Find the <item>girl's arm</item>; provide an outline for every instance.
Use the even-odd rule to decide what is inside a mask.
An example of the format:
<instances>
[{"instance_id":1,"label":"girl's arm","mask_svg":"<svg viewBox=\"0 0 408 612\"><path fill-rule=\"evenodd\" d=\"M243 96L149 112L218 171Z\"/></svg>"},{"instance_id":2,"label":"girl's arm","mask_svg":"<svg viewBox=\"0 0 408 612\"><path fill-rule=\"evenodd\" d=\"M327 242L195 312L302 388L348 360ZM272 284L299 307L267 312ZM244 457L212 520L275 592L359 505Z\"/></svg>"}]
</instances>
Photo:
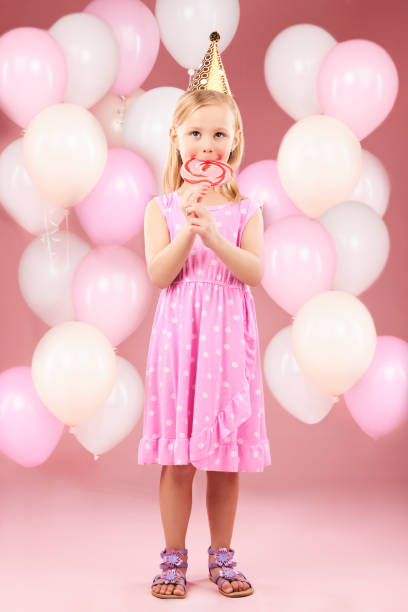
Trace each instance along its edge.
<instances>
[{"instance_id":1,"label":"girl's arm","mask_svg":"<svg viewBox=\"0 0 408 612\"><path fill-rule=\"evenodd\" d=\"M183 266L187 258L195 239L195 235L190 232L186 223L173 241L171 241L168 226L157 202L153 198L146 207L144 223L145 256L147 265L148 273L152 282L158 287L164 289L173 281Z\"/></svg>"},{"instance_id":2,"label":"girl's arm","mask_svg":"<svg viewBox=\"0 0 408 612\"><path fill-rule=\"evenodd\" d=\"M263 219L261 211L258 209L252 216L245 225L241 240L241 247L234 245L223 236L219 234L215 243L212 249L231 271L233 275L242 282L252 286L260 284L264 275Z\"/></svg>"}]
</instances>

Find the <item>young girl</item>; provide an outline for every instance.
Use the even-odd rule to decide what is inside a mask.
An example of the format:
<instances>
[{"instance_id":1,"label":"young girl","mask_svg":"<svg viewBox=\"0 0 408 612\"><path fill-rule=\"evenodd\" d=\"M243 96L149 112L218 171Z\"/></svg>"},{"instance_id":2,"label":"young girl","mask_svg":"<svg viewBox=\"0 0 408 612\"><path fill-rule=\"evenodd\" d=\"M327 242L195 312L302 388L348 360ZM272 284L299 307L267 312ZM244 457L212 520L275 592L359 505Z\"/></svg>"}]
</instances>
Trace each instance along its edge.
<instances>
[{"instance_id":1,"label":"young girl","mask_svg":"<svg viewBox=\"0 0 408 612\"><path fill-rule=\"evenodd\" d=\"M169 153L164 173L164 194L148 203L145 216L145 247L148 270L152 283L161 288L153 325L147 360L143 435L139 443L138 464L162 464L160 483L160 507L166 545L161 554L163 572L155 577L151 593L157 597L183 598L186 593L187 553L185 539L192 503L192 485L196 469L207 470L207 507L212 545L208 548L210 577L224 596L245 596L253 593L253 587L244 574L233 569L233 551L230 546L238 495L239 471L258 472L271 463L269 444L266 437L262 379L255 308L249 285L256 286L261 282L263 270L263 223L260 203L241 197L235 178L219 188L184 182L180 175L181 164L193 157L202 160L222 160L235 169L240 165L243 151L243 133L240 112L232 96L217 90L189 90L180 97L173 116Z\"/></svg>"}]
</instances>

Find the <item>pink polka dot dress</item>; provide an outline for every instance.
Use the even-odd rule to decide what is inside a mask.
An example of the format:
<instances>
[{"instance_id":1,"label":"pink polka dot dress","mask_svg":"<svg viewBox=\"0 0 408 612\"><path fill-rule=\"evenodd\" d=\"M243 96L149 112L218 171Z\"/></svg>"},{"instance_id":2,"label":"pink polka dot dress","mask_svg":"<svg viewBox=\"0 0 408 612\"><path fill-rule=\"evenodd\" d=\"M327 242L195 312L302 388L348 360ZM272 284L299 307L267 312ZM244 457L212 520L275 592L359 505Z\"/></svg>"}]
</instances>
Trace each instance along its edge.
<instances>
[{"instance_id":1,"label":"pink polka dot dress","mask_svg":"<svg viewBox=\"0 0 408 612\"><path fill-rule=\"evenodd\" d=\"M139 443L138 464L184 465L190 463L200 470L260 472L271 463L269 443L266 434L262 375L255 307L250 287L235 277L219 257L197 235L185 264L171 284L160 292L154 319L147 357L143 433ZM214 214L219 232L233 244L239 246L245 224L261 204L250 199L244 199L237 203L228 202L220 205L206 207ZM156 198L165 217L172 241L186 222L180 207L178 195L175 191Z\"/></svg>"}]
</instances>

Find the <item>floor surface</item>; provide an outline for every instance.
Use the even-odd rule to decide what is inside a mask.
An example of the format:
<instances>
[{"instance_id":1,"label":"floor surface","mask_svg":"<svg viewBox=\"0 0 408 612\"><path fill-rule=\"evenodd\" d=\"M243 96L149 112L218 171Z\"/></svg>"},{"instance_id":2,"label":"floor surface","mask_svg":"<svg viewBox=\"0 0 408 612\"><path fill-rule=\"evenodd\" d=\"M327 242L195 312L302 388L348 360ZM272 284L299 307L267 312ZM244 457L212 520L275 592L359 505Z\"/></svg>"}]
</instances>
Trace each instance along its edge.
<instances>
[{"instance_id":1,"label":"floor surface","mask_svg":"<svg viewBox=\"0 0 408 612\"><path fill-rule=\"evenodd\" d=\"M102 487L98 490L71 483L49 482L47 486L7 485L2 495L0 532L1 550L0 609L4 612L123 612L163 610L166 605L199 611L215 605L217 611L232 606L266 612L406 612L408 608L407 580L408 560L408 491L399 486L340 488L255 492L242 484L232 543L238 568L252 581L255 591L250 597L231 600L221 595L207 577L207 549L210 543L205 501L205 475L201 471L194 481L192 513L186 543L189 552L188 596L176 604L150 596L150 585L154 575L159 573L160 553L164 546L157 494L159 466L149 466L152 475L150 491L131 491L131 486Z\"/></svg>"}]
</instances>

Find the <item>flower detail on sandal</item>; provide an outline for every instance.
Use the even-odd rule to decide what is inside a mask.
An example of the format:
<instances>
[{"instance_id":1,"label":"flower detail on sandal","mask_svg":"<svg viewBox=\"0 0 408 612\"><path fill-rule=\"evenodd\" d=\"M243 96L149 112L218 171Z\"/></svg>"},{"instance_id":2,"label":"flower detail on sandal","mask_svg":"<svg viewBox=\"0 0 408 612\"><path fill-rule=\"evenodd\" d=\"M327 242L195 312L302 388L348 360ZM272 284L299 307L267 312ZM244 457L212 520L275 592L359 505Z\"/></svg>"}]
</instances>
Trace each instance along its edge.
<instances>
[{"instance_id":1,"label":"flower detail on sandal","mask_svg":"<svg viewBox=\"0 0 408 612\"><path fill-rule=\"evenodd\" d=\"M226 547L225 547L214 551L214 555L216 559L218 565L225 565L232 566L237 564L235 562L229 563L229 562L232 558L234 554L234 552L230 550L229 552Z\"/></svg>"},{"instance_id":2,"label":"flower detail on sandal","mask_svg":"<svg viewBox=\"0 0 408 612\"><path fill-rule=\"evenodd\" d=\"M184 577L184 574L178 570L173 568L174 569L169 569L166 571L162 572L161 577L163 580L165 584L173 583L178 579L176 578L180 578Z\"/></svg>"},{"instance_id":3,"label":"flower detail on sandal","mask_svg":"<svg viewBox=\"0 0 408 612\"><path fill-rule=\"evenodd\" d=\"M166 552L163 556L165 557L166 561L160 565L160 567L169 565L172 566L180 566L183 562L183 555L180 551L172 550L171 550Z\"/></svg>"}]
</instances>

